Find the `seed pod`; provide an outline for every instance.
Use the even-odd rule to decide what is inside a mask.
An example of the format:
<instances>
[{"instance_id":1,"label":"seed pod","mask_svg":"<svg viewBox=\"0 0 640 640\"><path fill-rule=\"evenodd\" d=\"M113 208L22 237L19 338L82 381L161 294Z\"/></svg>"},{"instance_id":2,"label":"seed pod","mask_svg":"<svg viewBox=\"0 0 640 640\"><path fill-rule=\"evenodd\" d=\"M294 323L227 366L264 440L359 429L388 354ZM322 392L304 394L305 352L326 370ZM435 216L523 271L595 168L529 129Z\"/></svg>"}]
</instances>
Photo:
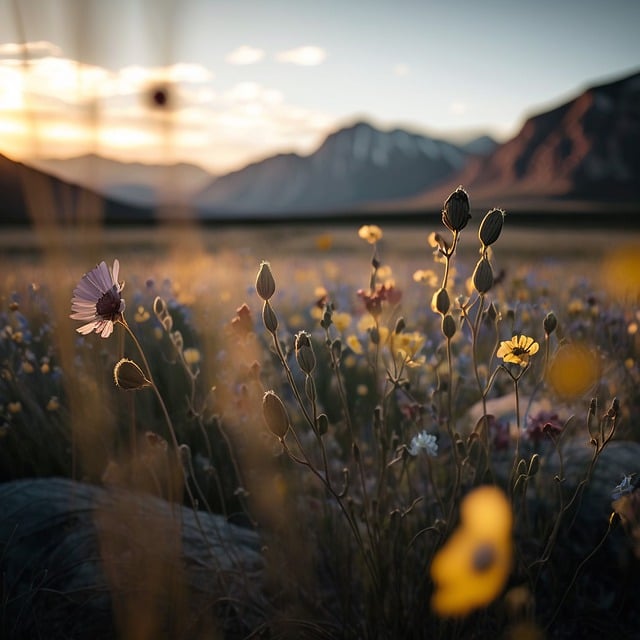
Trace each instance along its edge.
<instances>
[{"instance_id":1,"label":"seed pod","mask_svg":"<svg viewBox=\"0 0 640 640\"><path fill-rule=\"evenodd\" d=\"M129 359L123 358L114 366L114 379L116 384L120 389L127 390L139 390L151 386L151 382L147 379L142 370L136 363Z\"/></svg>"},{"instance_id":2,"label":"seed pod","mask_svg":"<svg viewBox=\"0 0 640 640\"><path fill-rule=\"evenodd\" d=\"M403 317L399 317L395 324L394 331L395 334L398 335L403 332L406 327L406 323Z\"/></svg>"},{"instance_id":3,"label":"seed pod","mask_svg":"<svg viewBox=\"0 0 640 640\"><path fill-rule=\"evenodd\" d=\"M280 439L284 438L290 426L288 415L285 407L282 401L274 391L270 390L264 394L262 404L263 417L267 426L272 433Z\"/></svg>"},{"instance_id":4,"label":"seed pod","mask_svg":"<svg viewBox=\"0 0 640 640\"><path fill-rule=\"evenodd\" d=\"M274 333L277 329L278 325L278 321L275 312L268 301L269 300L265 300L262 313L264 326L269 332Z\"/></svg>"},{"instance_id":5,"label":"seed pod","mask_svg":"<svg viewBox=\"0 0 640 640\"><path fill-rule=\"evenodd\" d=\"M479 232L479 238L483 245L487 247L495 242L499 237L503 227L505 213L502 209L494 208L486 214L480 225Z\"/></svg>"},{"instance_id":6,"label":"seed pod","mask_svg":"<svg viewBox=\"0 0 640 640\"><path fill-rule=\"evenodd\" d=\"M441 288L435 292L432 298L431 307L434 312L437 312L443 315L447 313L450 307L450 299L447 291L445 288Z\"/></svg>"},{"instance_id":7,"label":"seed pod","mask_svg":"<svg viewBox=\"0 0 640 640\"><path fill-rule=\"evenodd\" d=\"M316 359L310 339L310 334L304 331L301 331L295 335L295 354L298 365L303 372L308 375L313 371L316 365Z\"/></svg>"},{"instance_id":8,"label":"seed pod","mask_svg":"<svg viewBox=\"0 0 640 640\"><path fill-rule=\"evenodd\" d=\"M551 310L545 317L543 322L543 326L544 330L547 335L551 335L555 330L557 326L557 319L554 313Z\"/></svg>"},{"instance_id":9,"label":"seed pod","mask_svg":"<svg viewBox=\"0 0 640 640\"><path fill-rule=\"evenodd\" d=\"M492 268L489 261L486 257L482 257L477 264L473 274L473 284L477 291L481 294L487 293L491 288L493 284L493 275Z\"/></svg>"},{"instance_id":10,"label":"seed pod","mask_svg":"<svg viewBox=\"0 0 640 640\"><path fill-rule=\"evenodd\" d=\"M261 264L256 280L256 290L259 296L265 301L269 300L274 295L276 286L275 281L270 268L270 263L263 261Z\"/></svg>"},{"instance_id":11,"label":"seed pod","mask_svg":"<svg viewBox=\"0 0 640 640\"><path fill-rule=\"evenodd\" d=\"M153 311L165 330L165 331L170 332L173 326L173 322L172 317L169 312L165 301L158 296L154 299L153 306Z\"/></svg>"},{"instance_id":12,"label":"seed pod","mask_svg":"<svg viewBox=\"0 0 640 640\"><path fill-rule=\"evenodd\" d=\"M449 314L445 314L442 319L441 327L443 334L447 339L451 339L455 335L456 329L456 324L454 318Z\"/></svg>"},{"instance_id":13,"label":"seed pod","mask_svg":"<svg viewBox=\"0 0 640 640\"><path fill-rule=\"evenodd\" d=\"M467 193L460 185L445 201L442 213L442 220L446 227L453 232L459 232L466 226L471 216L469 212L470 207Z\"/></svg>"}]
</instances>

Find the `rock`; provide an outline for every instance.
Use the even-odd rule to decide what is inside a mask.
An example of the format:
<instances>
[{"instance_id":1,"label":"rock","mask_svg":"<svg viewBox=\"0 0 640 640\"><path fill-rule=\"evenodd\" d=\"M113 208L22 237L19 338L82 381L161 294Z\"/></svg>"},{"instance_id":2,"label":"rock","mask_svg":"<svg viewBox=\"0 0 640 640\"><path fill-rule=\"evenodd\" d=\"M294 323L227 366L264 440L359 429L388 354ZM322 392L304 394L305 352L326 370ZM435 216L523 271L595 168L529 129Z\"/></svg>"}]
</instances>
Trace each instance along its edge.
<instances>
[{"instance_id":1,"label":"rock","mask_svg":"<svg viewBox=\"0 0 640 640\"><path fill-rule=\"evenodd\" d=\"M1 589L0 626L3 638L70 638L79 639L133 638L137 639L180 638L243 637L260 622L263 563L257 533L228 523L223 517L193 510L143 494L103 488L60 478L22 480L0 484L0 561Z\"/></svg>"}]
</instances>

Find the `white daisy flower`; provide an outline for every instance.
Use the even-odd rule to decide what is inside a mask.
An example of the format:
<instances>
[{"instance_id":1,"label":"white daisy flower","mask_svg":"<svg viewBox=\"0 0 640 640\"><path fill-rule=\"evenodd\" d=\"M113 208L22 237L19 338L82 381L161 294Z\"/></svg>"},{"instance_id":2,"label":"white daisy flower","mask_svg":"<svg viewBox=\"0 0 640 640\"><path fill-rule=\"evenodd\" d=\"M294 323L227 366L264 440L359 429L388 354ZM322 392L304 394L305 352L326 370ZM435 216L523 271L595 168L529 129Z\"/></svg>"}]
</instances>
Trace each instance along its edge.
<instances>
[{"instance_id":1,"label":"white daisy flower","mask_svg":"<svg viewBox=\"0 0 640 640\"><path fill-rule=\"evenodd\" d=\"M114 322L120 319L125 308L125 302L121 295L125 282L118 283L119 261L115 259L111 270L104 261L83 276L73 293L71 319L87 322L76 330L85 336L95 330L103 338L108 338L113 331Z\"/></svg>"},{"instance_id":2,"label":"white daisy flower","mask_svg":"<svg viewBox=\"0 0 640 640\"><path fill-rule=\"evenodd\" d=\"M432 434L429 434L425 431L422 432L412 438L408 451L413 456L417 456L420 450L423 449L432 457L436 457L438 453L438 446L436 436Z\"/></svg>"}]
</instances>

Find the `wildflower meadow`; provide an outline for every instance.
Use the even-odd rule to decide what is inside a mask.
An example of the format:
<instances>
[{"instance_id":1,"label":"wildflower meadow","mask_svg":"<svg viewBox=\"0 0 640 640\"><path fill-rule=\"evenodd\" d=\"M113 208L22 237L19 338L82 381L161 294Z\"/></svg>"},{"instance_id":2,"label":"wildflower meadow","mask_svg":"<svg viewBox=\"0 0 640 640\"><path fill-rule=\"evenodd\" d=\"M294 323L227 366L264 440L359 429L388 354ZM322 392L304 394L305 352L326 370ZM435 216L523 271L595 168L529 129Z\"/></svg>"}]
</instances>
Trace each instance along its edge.
<instances>
[{"instance_id":1,"label":"wildflower meadow","mask_svg":"<svg viewBox=\"0 0 640 640\"><path fill-rule=\"evenodd\" d=\"M347 639L639 637L640 474L640 252L632 234L604 229L509 227L515 216L501 209L475 210L472 195L459 186L443 204L441 218L403 227L384 222L311 227L127 229L36 228L26 243L4 238L0 284L0 636L8 638L343 638Z\"/></svg>"}]
</instances>

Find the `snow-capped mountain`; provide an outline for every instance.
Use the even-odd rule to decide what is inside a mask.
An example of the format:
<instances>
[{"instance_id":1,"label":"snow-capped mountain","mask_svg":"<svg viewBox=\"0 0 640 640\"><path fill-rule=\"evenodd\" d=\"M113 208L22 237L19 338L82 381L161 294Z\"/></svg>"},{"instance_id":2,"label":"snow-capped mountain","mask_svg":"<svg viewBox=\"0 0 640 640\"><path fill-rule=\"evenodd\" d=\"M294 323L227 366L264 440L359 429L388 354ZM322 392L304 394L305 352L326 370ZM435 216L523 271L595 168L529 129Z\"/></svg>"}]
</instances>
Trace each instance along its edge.
<instances>
[{"instance_id":1,"label":"snow-capped mountain","mask_svg":"<svg viewBox=\"0 0 640 640\"><path fill-rule=\"evenodd\" d=\"M277 155L216 179L196 198L196 205L206 215L283 215L333 212L354 210L368 203L405 197L419 193L461 170L470 158L470 152L459 146L402 130L382 131L363 121L328 136L322 145L308 157L291 154Z\"/></svg>"}]
</instances>

